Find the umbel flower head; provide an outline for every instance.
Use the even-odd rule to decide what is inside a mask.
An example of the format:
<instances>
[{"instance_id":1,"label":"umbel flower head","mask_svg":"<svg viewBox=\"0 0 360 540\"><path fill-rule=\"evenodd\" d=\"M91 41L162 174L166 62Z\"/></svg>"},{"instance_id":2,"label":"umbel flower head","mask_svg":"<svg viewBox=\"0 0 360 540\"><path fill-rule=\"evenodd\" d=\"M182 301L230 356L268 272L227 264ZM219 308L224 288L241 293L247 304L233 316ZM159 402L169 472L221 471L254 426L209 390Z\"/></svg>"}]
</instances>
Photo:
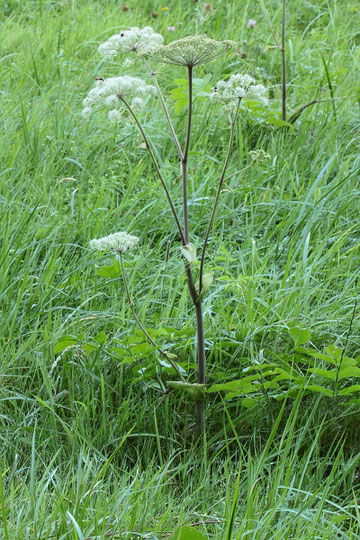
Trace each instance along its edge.
<instances>
[{"instance_id":1,"label":"umbel flower head","mask_svg":"<svg viewBox=\"0 0 360 540\"><path fill-rule=\"evenodd\" d=\"M94 239L90 241L90 247L102 251L111 251L119 253L123 253L130 249L132 249L136 247L139 239L137 237L130 235L125 232L118 232L99 239Z\"/></svg>"},{"instance_id":2,"label":"umbel flower head","mask_svg":"<svg viewBox=\"0 0 360 540\"><path fill-rule=\"evenodd\" d=\"M263 150L261 149L257 149L253 151L250 151L249 153L252 160L252 161L261 164L271 159L271 156Z\"/></svg>"},{"instance_id":3,"label":"umbel flower head","mask_svg":"<svg viewBox=\"0 0 360 540\"><path fill-rule=\"evenodd\" d=\"M150 56L159 62L191 67L206 63L219 56L229 50L238 46L235 41L217 41L202 35L197 35L186 37L172 42L167 45L161 46L149 52L145 51L140 54Z\"/></svg>"},{"instance_id":4,"label":"umbel flower head","mask_svg":"<svg viewBox=\"0 0 360 540\"><path fill-rule=\"evenodd\" d=\"M105 105L111 109L109 115L110 121L118 121L121 117L121 98L131 98L130 107L137 109L141 109L143 102L143 98L148 94L155 93L155 87L146 84L142 79L129 76L123 76L97 80L95 87L90 90L83 102L84 107L83 114L87 119L92 114L93 108L99 105Z\"/></svg>"},{"instance_id":5,"label":"umbel flower head","mask_svg":"<svg viewBox=\"0 0 360 540\"><path fill-rule=\"evenodd\" d=\"M264 96L266 89L263 85L257 84L255 79L249 75L245 74L232 74L228 81L218 81L212 93L211 100L214 102L228 102L233 100L247 98L259 100L266 104L267 100Z\"/></svg>"},{"instance_id":6,"label":"umbel flower head","mask_svg":"<svg viewBox=\"0 0 360 540\"><path fill-rule=\"evenodd\" d=\"M123 31L110 37L107 41L100 45L98 49L99 53L103 56L113 57L118 55L119 53L128 52L144 52L149 51L161 45L164 40L161 34L155 33L151 27L147 27L140 29L137 27L133 27Z\"/></svg>"}]
</instances>

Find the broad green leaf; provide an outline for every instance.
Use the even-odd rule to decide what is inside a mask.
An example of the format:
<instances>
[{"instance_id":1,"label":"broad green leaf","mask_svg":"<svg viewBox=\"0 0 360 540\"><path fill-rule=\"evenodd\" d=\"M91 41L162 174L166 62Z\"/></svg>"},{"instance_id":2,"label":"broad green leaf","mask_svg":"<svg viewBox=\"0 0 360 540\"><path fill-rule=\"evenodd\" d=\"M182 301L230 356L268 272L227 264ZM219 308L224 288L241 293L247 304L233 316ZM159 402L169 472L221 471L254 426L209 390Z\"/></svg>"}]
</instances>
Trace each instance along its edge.
<instances>
[{"instance_id":1,"label":"broad green leaf","mask_svg":"<svg viewBox=\"0 0 360 540\"><path fill-rule=\"evenodd\" d=\"M326 354L320 353L310 348L296 347L296 352L304 354L330 363L336 366L336 362L333 357Z\"/></svg>"},{"instance_id":2,"label":"broad green leaf","mask_svg":"<svg viewBox=\"0 0 360 540\"><path fill-rule=\"evenodd\" d=\"M95 341L101 345L102 346L106 344L107 340L107 336L105 332L103 331L101 332L95 336Z\"/></svg>"},{"instance_id":3,"label":"broad green leaf","mask_svg":"<svg viewBox=\"0 0 360 540\"><path fill-rule=\"evenodd\" d=\"M360 390L360 386L358 383L357 385L353 385L340 391L339 394L342 395L349 395L355 392L359 392Z\"/></svg>"},{"instance_id":4,"label":"broad green leaf","mask_svg":"<svg viewBox=\"0 0 360 540\"><path fill-rule=\"evenodd\" d=\"M319 375L327 379L329 379L333 381L336 379L336 375L335 371L328 370L320 368L309 368L308 371L315 374L315 375Z\"/></svg>"},{"instance_id":5,"label":"broad green leaf","mask_svg":"<svg viewBox=\"0 0 360 540\"><path fill-rule=\"evenodd\" d=\"M108 278L113 279L117 278L117 277L121 276L121 267L119 262L115 259L113 264L109 266L101 266L96 268L96 271L97 275Z\"/></svg>"},{"instance_id":6,"label":"broad green leaf","mask_svg":"<svg viewBox=\"0 0 360 540\"><path fill-rule=\"evenodd\" d=\"M327 388L323 387L319 385L310 385L306 387L306 390L308 390L321 393L327 396L331 397L333 394L333 392Z\"/></svg>"},{"instance_id":7,"label":"broad green leaf","mask_svg":"<svg viewBox=\"0 0 360 540\"><path fill-rule=\"evenodd\" d=\"M306 343L310 340L311 334L310 330L308 329L302 329L298 327L292 327L294 328L289 328L289 332L295 343L295 347Z\"/></svg>"},{"instance_id":8,"label":"broad green leaf","mask_svg":"<svg viewBox=\"0 0 360 540\"><path fill-rule=\"evenodd\" d=\"M324 352L330 355L335 359L339 361L341 359L342 351L342 350L334 345L330 345L326 347L325 346Z\"/></svg>"},{"instance_id":9,"label":"broad green leaf","mask_svg":"<svg viewBox=\"0 0 360 540\"><path fill-rule=\"evenodd\" d=\"M250 384L249 382L245 382L242 380L234 380L236 381L232 381L225 383L216 384L207 389L207 392L210 393L221 391L234 391L240 389L245 386L249 386ZM255 380L258 376L254 376Z\"/></svg>"},{"instance_id":10,"label":"broad green leaf","mask_svg":"<svg viewBox=\"0 0 360 540\"><path fill-rule=\"evenodd\" d=\"M206 536L199 531L192 527L187 526L183 526L179 528L172 534L172 535L169 540L208 540Z\"/></svg>"},{"instance_id":11,"label":"broad green leaf","mask_svg":"<svg viewBox=\"0 0 360 540\"><path fill-rule=\"evenodd\" d=\"M258 405L258 401L254 399L250 398L244 398L243 400L242 398L241 404L246 408L250 408L255 406Z\"/></svg>"},{"instance_id":12,"label":"broad green leaf","mask_svg":"<svg viewBox=\"0 0 360 540\"><path fill-rule=\"evenodd\" d=\"M56 355L62 352L66 349L79 343L79 338L75 336L67 335L62 337L61 337L57 342L54 348L54 354Z\"/></svg>"},{"instance_id":13,"label":"broad green leaf","mask_svg":"<svg viewBox=\"0 0 360 540\"><path fill-rule=\"evenodd\" d=\"M142 343L133 345L131 348L131 352L136 355L141 355L141 354L150 352L154 350L155 350L149 343L145 342Z\"/></svg>"},{"instance_id":14,"label":"broad green leaf","mask_svg":"<svg viewBox=\"0 0 360 540\"><path fill-rule=\"evenodd\" d=\"M186 260L187 260L191 263L195 261L196 257L196 250L195 246L191 243L188 244L184 246L181 246L181 250L182 254Z\"/></svg>"},{"instance_id":15,"label":"broad green leaf","mask_svg":"<svg viewBox=\"0 0 360 540\"><path fill-rule=\"evenodd\" d=\"M352 377L360 377L360 368L359 368L355 366L349 366L340 370L338 376L338 380L341 380L345 378Z\"/></svg>"},{"instance_id":16,"label":"broad green leaf","mask_svg":"<svg viewBox=\"0 0 360 540\"><path fill-rule=\"evenodd\" d=\"M167 385L171 388L177 390L184 391L189 394L193 401L204 401L205 393L205 385L194 383L196 384L185 383L178 381L167 381Z\"/></svg>"}]
</instances>

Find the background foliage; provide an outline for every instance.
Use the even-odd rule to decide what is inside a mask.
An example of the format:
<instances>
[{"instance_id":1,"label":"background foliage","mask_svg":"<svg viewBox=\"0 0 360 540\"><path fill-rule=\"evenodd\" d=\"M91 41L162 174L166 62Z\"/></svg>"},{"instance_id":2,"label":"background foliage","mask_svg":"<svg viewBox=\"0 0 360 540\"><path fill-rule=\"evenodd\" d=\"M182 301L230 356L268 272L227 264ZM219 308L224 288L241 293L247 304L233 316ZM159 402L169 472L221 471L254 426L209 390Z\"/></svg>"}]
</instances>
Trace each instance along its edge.
<instances>
[{"instance_id":1,"label":"background foliage","mask_svg":"<svg viewBox=\"0 0 360 540\"><path fill-rule=\"evenodd\" d=\"M288 0L287 13L288 112L292 112L317 97L321 102L305 110L291 129L278 128L275 120L280 109L280 59L259 4L214 1L208 11L200 1L128 1L128 12L120 1L8 1L0 5L1 37L1 85L0 200L1 404L1 480L2 534L4 538L167 538L180 525L192 526L191 531L212 538L358 538L359 456L359 317L354 305L359 293L359 86L358 9L352 2ZM141 248L127 261L133 295L143 322L163 345L180 356L184 370L192 372L194 331L174 227L164 195L132 126L115 131L100 115L87 123L81 116L81 102L96 77L117 74L117 65L101 61L96 46L116 31L134 25L151 25L169 41L195 32L238 41L240 50L196 71L195 134L192 147L190 219L194 245L205 229L227 138L225 119L207 103L206 93L217 80L235 71L248 72L270 87L271 111L242 111L229 173L247 165L249 150L260 147L273 156L271 166L251 168L245 176L232 178L220 201L222 218L211 236L207 265L216 278L205 303L209 357L208 438L203 448L192 447L192 405L178 392L162 393L168 373L134 326L116 265L110 257L97 258L87 245L90 239L123 229L141 238ZM160 108L147 107L142 116L175 193L180 193L177 162ZM161 78L179 126L184 112L184 73L166 67ZM266 7L275 30L280 31L281 2L266 0ZM258 21L254 29L245 27L250 16Z\"/></svg>"}]
</instances>

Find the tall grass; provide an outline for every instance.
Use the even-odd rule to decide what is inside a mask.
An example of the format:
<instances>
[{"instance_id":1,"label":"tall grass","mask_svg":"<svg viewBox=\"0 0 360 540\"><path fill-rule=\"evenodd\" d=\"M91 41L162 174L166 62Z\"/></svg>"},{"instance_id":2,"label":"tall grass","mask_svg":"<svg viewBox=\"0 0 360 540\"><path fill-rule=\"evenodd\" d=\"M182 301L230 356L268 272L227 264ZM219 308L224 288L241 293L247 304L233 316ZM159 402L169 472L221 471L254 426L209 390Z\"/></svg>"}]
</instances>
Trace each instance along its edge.
<instances>
[{"instance_id":1,"label":"tall grass","mask_svg":"<svg viewBox=\"0 0 360 540\"><path fill-rule=\"evenodd\" d=\"M95 46L120 27L151 25L171 39L195 32L240 41L240 53L231 57L229 70L250 71L272 88L274 109L281 110L281 62L259 5L213 1L213 10L203 14L201 2L127 2L132 10L124 12L119 1L8 1L0 7L1 34L1 79L0 202L1 404L0 530L4 539L164 538L184 523L212 538L359 538L359 453L358 403L347 404L318 395L305 394L284 402L266 398L256 407L244 410L240 401L212 393L206 445L193 447L192 407L182 395L161 393L163 373L152 367L145 379L137 371L153 353L134 352L137 334L120 279L107 280L96 274L95 265L111 264L107 258L95 260L87 245L90 238L125 228L141 238L141 251L128 261L131 292L146 328L174 327L170 344L187 370L191 370L194 335L179 254L168 247L176 233L160 187L142 147L131 150L132 129L115 131L96 118L86 127L80 115L81 102L96 75L112 75L117 67L100 63ZM349 3L287 2L288 113L318 96L322 101L302 113L293 130L275 129L243 112L230 165L230 174L246 164L248 151L260 146L274 157L271 167L231 179L220 200L222 218L210 235L209 259L217 281L206 301L207 341L214 352L209 361L209 383L228 382L257 361L261 350L290 354L293 346L287 330L290 325L312 329L312 346L345 345L354 304L359 294L359 107L355 68L358 57L355 8ZM199 121L207 103L199 100L195 107L197 131L191 156L193 173L190 197L195 238L206 228L220 165L217 160L227 141L222 122L213 111L206 126ZM155 146L162 148L163 164L179 193L178 169L162 117L149 110L144 118ZM359 358L359 318L356 312L345 354ZM66 351L55 357L54 346L64 334L82 338ZM265 2L274 28L280 29L281 3ZM214 82L229 68L218 59L211 67ZM163 83L172 90L171 72L163 73ZM258 20L256 29L245 29L249 17ZM175 35L166 29L175 25Z\"/></svg>"}]
</instances>

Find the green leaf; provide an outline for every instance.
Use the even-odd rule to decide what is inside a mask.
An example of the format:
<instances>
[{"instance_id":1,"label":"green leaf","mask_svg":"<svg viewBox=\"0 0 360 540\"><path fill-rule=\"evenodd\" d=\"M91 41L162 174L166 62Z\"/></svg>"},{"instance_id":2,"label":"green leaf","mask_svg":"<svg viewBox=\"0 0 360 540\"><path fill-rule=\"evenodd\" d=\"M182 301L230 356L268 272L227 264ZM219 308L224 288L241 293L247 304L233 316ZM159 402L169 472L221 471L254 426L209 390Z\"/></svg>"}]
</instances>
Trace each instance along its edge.
<instances>
[{"instance_id":1,"label":"green leaf","mask_svg":"<svg viewBox=\"0 0 360 540\"><path fill-rule=\"evenodd\" d=\"M300 353L331 363L331 364L336 365L336 363L333 357L326 354L320 353L309 348L297 347L296 348L296 352Z\"/></svg>"},{"instance_id":2,"label":"green leaf","mask_svg":"<svg viewBox=\"0 0 360 540\"><path fill-rule=\"evenodd\" d=\"M342 395L349 395L355 392L359 392L360 390L360 386L358 383L357 385L353 385L340 391L339 394Z\"/></svg>"},{"instance_id":3,"label":"green leaf","mask_svg":"<svg viewBox=\"0 0 360 540\"><path fill-rule=\"evenodd\" d=\"M308 329L302 329L298 327L292 327L294 328L289 328L289 332L295 343L295 347L306 343L310 340L311 334L310 330Z\"/></svg>"},{"instance_id":4,"label":"green leaf","mask_svg":"<svg viewBox=\"0 0 360 540\"><path fill-rule=\"evenodd\" d=\"M104 265L104 266L97 267L96 270L97 275L108 278L113 279L117 278L117 277L121 276L121 266L119 262L115 259L113 264L109 266Z\"/></svg>"},{"instance_id":5,"label":"green leaf","mask_svg":"<svg viewBox=\"0 0 360 540\"><path fill-rule=\"evenodd\" d=\"M329 397L331 397L333 394L334 393L330 390L326 388L319 385L310 385L306 387L306 390L308 390L321 393Z\"/></svg>"},{"instance_id":6,"label":"green leaf","mask_svg":"<svg viewBox=\"0 0 360 540\"><path fill-rule=\"evenodd\" d=\"M196 257L196 250L195 246L191 243L188 244L184 246L181 246L181 251L184 258L191 263L195 261Z\"/></svg>"},{"instance_id":7,"label":"green leaf","mask_svg":"<svg viewBox=\"0 0 360 540\"><path fill-rule=\"evenodd\" d=\"M327 379L329 379L333 381L336 379L336 375L335 371L328 370L320 368L309 368L308 371L315 374L315 375L319 375Z\"/></svg>"},{"instance_id":8,"label":"green leaf","mask_svg":"<svg viewBox=\"0 0 360 540\"><path fill-rule=\"evenodd\" d=\"M62 352L66 349L79 343L79 338L75 336L70 335L66 335L66 336L61 337L57 342L54 348L54 354L56 355Z\"/></svg>"},{"instance_id":9,"label":"green leaf","mask_svg":"<svg viewBox=\"0 0 360 540\"><path fill-rule=\"evenodd\" d=\"M193 401L204 401L205 393L205 385L194 383L196 384L185 383L178 381L167 381L167 385L171 388L178 390L184 391L189 394Z\"/></svg>"},{"instance_id":10,"label":"green leaf","mask_svg":"<svg viewBox=\"0 0 360 540\"><path fill-rule=\"evenodd\" d=\"M250 398L244 398L241 402L242 406L246 408L250 408L255 406L258 405L258 401L254 399Z\"/></svg>"},{"instance_id":11,"label":"green leaf","mask_svg":"<svg viewBox=\"0 0 360 540\"><path fill-rule=\"evenodd\" d=\"M106 344L107 340L107 336L105 332L103 331L101 332L95 336L95 341L101 345L102 346L104 346Z\"/></svg>"},{"instance_id":12,"label":"green leaf","mask_svg":"<svg viewBox=\"0 0 360 540\"><path fill-rule=\"evenodd\" d=\"M196 287L196 288L199 292L199 300L202 300L205 294L210 287L213 282L214 278L213 274L205 274L203 275L202 284L202 288L200 292L199 289L199 282L197 282Z\"/></svg>"},{"instance_id":13,"label":"green leaf","mask_svg":"<svg viewBox=\"0 0 360 540\"><path fill-rule=\"evenodd\" d=\"M338 376L338 380L341 380L345 378L352 377L360 377L360 368L359 368L355 366L349 366L340 370Z\"/></svg>"},{"instance_id":14,"label":"green leaf","mask_svg":"<svg viewBox=\"0 0 360 540\"><path fill-rule=\"evenodd\" d=\"M169 540L208 540L206 536L199 531L192 527L187 526L183 526L179 528L172 534L172 535Z\"/></svg>"},{"instance_id":15,"label":"green leaf","mask_svg":"<svg viewBox=\"0 0 360 540\"><path fill-rule=\"evenodd\" d=\"M234 380L236 381L232 381L225 383L216 384L207 389L207 392L210 393L221 391L230 391L241 390L241 388L251 386L249 382L244 382L244 380ZM254 376L254 379L257 379L257 376Z\"/></svg>"}]
</instances>

